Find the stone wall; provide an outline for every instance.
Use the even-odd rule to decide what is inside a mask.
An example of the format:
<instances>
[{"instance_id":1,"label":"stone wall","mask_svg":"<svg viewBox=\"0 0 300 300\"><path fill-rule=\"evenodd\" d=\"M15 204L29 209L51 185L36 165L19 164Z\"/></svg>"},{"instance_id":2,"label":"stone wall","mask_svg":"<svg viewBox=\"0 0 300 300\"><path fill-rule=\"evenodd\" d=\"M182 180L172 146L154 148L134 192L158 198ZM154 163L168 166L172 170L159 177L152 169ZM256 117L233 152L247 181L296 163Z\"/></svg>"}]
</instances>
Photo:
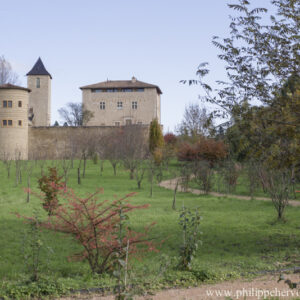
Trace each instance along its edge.
<instances>
[{"instance_id":1,"label":"stone wall","mask_svg":"<svg viewBox=\"0 0 300 300\"><path fill-rule=\"evenodd\" d=\"M79 157L83 150L88 150L94 148L99 151L99 146L105 147L105 141L109 140L109 137L131 127L137 129L141 132L145 145L148 140L149 126L127 126L123 127L107 126L84 126L82 127L29 127L28 136L28 155L29 159L37 158L38 159L53 159L73 156L74 157Z\"/></svg>"}]
</instances>

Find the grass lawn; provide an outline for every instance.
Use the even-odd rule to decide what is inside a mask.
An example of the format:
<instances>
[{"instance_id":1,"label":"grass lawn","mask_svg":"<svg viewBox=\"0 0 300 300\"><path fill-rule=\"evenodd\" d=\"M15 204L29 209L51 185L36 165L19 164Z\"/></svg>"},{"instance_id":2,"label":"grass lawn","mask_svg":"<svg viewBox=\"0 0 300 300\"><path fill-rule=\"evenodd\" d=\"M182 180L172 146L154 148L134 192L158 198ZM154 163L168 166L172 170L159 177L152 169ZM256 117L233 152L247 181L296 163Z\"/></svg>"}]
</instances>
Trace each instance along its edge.
<instances>
[{"instance_id":1,"label":"grass lawn","mask_svg":"<svg viewBox=\"0 0 300 300\"><path fill-rule=\"evenodd\" d=\"M171 209L173 192L155 185L153 197L149 197L150 187L146 179L142 182L142 190L137 190L136 180L129 180L129 173L121 167L118 168L117 176L113 176L113 170L109 162L105 162L103 175L99 176L99 165L88 160L86 175L81 185L77 185L76 168L71 170L68 185L81 194L94 191L100 187L104 187L103 199L114 199L115 195L120 197L130 192L139 192L130 201L134 204L151 204L150 208L130 213L130 219L132 228L138 231L148 224L157 222L151 234L158 241L165 240L161 247L159 253L147 253L140 259L133 260L131 264L136 276L139 280L167 284L190 285L199 283L197 275L203 271L210 280L219 280L248 275L253 272L287 268L296 265L299 259L300 233L299 219L300 207L287 207L286 212L286 222L276 222L276 211L271 203L256 200L248 201L239 200L226 197L220 198L203 195L199 196L187 193L178 193L176 206L179 210L183 203L186 207L194 208L199 207L203 218L201 229L203 233L201 245L193 262L193 269L194 273L180 272L170 268L160 279L158 275L162 257L178 257L179 248L181 244L181 232L178 222L179 212ZM1 163L0 168L1 181L0 186L0 277L2 282L19 282L28 277L26 271L22 248L26 237L26 232L29 226L15 216L15 212L28 216L32 216L34 211L38 211L42 218L46 220L46 214L41 207L40 200L32 196L28 204L24 190L27 180L25 172L23 176L23 183L15 187L14 165L11 171L11 178L7 179L6 168ZM60 282L67 288L72 288L76 289L99 286L109 286L114 284L114 280L108 276L91 276L87 262L68 262L68 256L80 251L81 247L69 236L48 231L43 231L42 235L43 249L41 256L41 274ZM40 167L36 166L31 177L32 187L37 191L37 179L40 175ZM48 246L51 250L46 250Z\"/></svg>"}]
</instances>

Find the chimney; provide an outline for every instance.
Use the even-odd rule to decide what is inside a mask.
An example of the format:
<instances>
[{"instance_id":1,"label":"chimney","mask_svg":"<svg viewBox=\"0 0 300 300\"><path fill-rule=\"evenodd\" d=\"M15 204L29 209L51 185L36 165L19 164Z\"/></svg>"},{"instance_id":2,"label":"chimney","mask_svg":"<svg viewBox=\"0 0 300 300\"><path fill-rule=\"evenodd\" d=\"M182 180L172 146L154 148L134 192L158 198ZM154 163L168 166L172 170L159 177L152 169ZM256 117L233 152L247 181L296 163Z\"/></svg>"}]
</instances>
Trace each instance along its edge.
<instances>
[{"instance_id":1,"label":"chimney","mask_svg":"<svg viewBox=\"0 0 300 300\"><path fill-rule=\"evenodd\" d=\"M136 82L138 80L133 76L131 81L134 82Z\"/></svg>"}]
</instances>

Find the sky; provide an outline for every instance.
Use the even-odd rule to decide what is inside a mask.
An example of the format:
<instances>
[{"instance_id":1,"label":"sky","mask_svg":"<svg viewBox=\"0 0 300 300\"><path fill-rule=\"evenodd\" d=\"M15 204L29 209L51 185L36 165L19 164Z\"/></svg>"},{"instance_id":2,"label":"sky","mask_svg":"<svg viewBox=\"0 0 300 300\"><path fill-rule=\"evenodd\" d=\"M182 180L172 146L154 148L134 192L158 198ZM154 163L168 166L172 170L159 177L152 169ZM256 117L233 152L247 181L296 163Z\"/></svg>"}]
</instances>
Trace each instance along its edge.
<instances>
[{"instance_id":1,"label":"sky","mask_svg":"<svg viewBox=\"0 0 300 300\"><path fill-rule=\"evenodd\" d=\"M40 56L46 68L52 74L52 102L51 125L57 120L61 121L57 110L70 102L81 102L81 91L78 87L107 80L129 80L133 76L142 81L157 85L162 89L161 102L161 121L165 132L174 130L182 119L185 107L192 103L201 103L199 99L200 90L198 86L188 86L179 82L185 79L195 79L198 65L203 62L209 62L210 74L207 82L225 78L224 64L217 58L219 51L211 44L212 36L228 37L230 21L229 15L233 13L226 4L238 1L222 0L96 0L0 0L0 24L1 28L0 55L4 55L19 75L20 85L27 86L26 75ZM270 0L252 0L254 5L270 7Z\"/></svg>"}]
</instances>

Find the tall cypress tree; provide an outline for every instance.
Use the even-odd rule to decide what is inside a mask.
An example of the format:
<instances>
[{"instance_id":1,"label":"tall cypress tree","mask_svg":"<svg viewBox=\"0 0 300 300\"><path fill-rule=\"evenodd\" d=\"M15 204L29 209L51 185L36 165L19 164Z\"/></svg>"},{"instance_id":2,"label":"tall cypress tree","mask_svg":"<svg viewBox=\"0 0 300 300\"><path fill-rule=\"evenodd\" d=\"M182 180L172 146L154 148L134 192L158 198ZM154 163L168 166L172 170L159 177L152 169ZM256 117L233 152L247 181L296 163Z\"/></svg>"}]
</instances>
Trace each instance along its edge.
<instances>
[{"instance_id":1,"label":"tall cypress tree","mask_svg":"<svg viewBox=\"0 0 300 300\"><path fill-rule=\"evenodd\" d=\"M155 119L150 123L149 142L149 149L152 154L154 154L155 150L158 148L159 148L163 147L164 143L164 140L160 124L159 124L157 119Z\"/></svg>"}]
</instances>

